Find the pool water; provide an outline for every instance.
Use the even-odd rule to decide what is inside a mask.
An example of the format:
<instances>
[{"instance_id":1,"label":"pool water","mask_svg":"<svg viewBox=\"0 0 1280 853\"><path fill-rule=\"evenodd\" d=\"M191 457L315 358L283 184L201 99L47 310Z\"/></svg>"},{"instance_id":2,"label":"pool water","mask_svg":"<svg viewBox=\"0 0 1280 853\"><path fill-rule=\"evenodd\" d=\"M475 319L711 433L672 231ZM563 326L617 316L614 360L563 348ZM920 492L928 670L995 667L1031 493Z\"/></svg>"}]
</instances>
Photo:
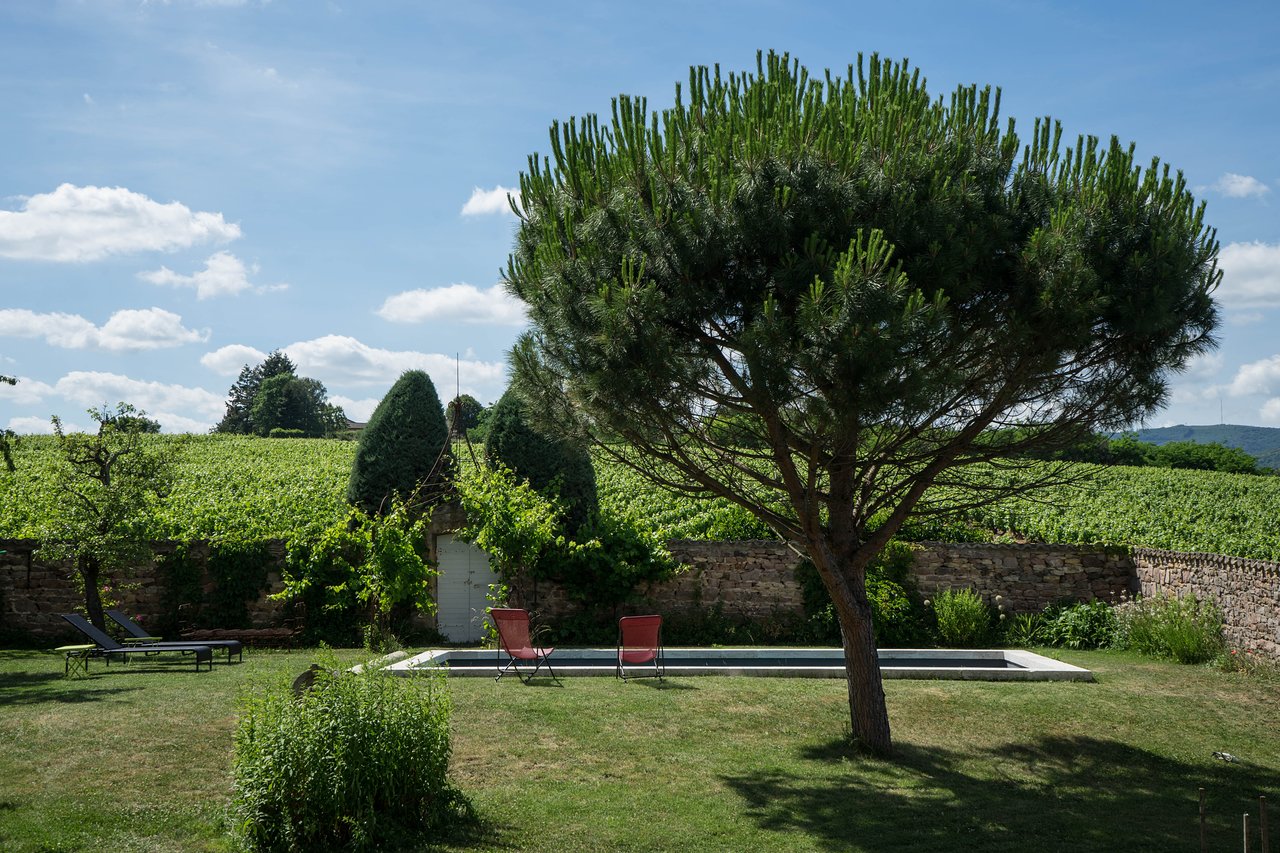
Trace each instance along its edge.
<instances>
[{"instance_id":1,"label":"pool water","mask_svg":"<svg viewBox=\"0 0 1280 853\"><path fill-rule=\"evenodd\" d=\"M1023 650L882 649L878 653L883 677L997 680L1052 680L1093 681L1090 671ZM665 648L663 658L666 676L725 675L845 678L843 650L839 648L751 648ZM427 651L386 668L390 671L405 675L428 668L446 668L453 677L494 676L498 667L507 664L508 657L491 649L440 649ZM559 676L614 675L617 650L564 648L556 650L548 661Z\"/></svg>"}]
</instances>

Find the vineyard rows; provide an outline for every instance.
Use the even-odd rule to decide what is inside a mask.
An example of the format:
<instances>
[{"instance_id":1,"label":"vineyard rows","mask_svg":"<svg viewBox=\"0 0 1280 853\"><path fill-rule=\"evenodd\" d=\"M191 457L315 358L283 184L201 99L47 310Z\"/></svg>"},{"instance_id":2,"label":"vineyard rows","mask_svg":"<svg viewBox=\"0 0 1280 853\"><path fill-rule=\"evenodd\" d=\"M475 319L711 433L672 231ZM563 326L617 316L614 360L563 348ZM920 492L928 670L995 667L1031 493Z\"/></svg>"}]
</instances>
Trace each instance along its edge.
<instances>
[{"instance_id":1,"label":"vineyard rows","mask_svg":"<svg viewBox=\"0 0 1280 853\"><path fill-rule=\"evenodd\" d=\"M1038 501L1019 500L969 513L968 523L981 538L997 531L1034 541L1131 545L1280 561L1280 478L1152 468L1100 468L1091 483L1041 492ZM265 538L304 539L344 517L344 494L355 445L351 442L291 439L276 440L228 436L160 436L154 440L178 443L177 483L169 497L156 508L147 536L157 539L255 540ZM673 495L652 486L624 467L597 462L597 481L602 506L666 539L771 539L773 534L748 512L725 501ZM0 473L0 538L36 538L40 520L60 498L48 487L56 464L52 437L23 436L15 454L16 474Z\"/></svg>"}]
</instances>

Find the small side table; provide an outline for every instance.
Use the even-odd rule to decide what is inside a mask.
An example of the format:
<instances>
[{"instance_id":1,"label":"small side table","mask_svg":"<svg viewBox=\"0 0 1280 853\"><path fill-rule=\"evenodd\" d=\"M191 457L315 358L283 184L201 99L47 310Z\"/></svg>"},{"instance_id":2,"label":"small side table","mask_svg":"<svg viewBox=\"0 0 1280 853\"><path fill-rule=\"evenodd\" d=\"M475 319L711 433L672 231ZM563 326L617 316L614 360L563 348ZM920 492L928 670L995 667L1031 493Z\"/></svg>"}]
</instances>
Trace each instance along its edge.
<instances>
[{"instance_id":1,"label":"small side table","mask_svg":"<svg viewBox=\"0 0 1280 853\"><path fill-rule=\"evenodd\" d=\"M73 675L88 675L88 663L92 653L96 647L93 643L83 645L70 645L59 647L54 651L64 653L65 658L64 671L64 677L69 677Z\"/></svg>"}]
</instances>

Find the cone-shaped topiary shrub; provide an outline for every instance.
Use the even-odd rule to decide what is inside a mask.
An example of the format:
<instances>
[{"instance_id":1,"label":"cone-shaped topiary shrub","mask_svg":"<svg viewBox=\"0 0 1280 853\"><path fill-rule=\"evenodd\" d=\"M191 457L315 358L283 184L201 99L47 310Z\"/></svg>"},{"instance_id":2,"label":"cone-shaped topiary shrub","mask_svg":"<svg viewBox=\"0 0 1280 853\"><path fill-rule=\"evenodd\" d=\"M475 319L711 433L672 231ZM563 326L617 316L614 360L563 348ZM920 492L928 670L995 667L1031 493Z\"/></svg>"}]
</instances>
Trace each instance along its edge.
<instances>
[{"instance_id":1,"label":"cone-shaped topiary shrub","mask_svg":"<svg viewBox=\"0 0 1280 853\"><path fill-rule=\"evenodd\" d=\"M360 436L347 491L347 500L369 513L379 513L390 506L390 496L395 494L408 501L421 484L425 486L419 496L428 500L438 494L444 466L436 466L442 454L448 452L448 435L443 408L430 377L423 371L413 370L404 373L378 405ZM428 482L434 469L436 473L434 481Z\"/></svg>"},{"instance_id":2,"label":"cone-shaped topiary shrub","mask_svg":"<svg viewBox=\"0 0 1280 853\"><path fill-rule=\"evenodd\" d=\"M525 416L520 398L509 389L492 409L486 441L486 460L500 462L512 470L518 478L527 479L540 494L558 497L565 507L565 523L569 534L575 534L585 521L595 513L598 507L594 467L586 450L580 446L539 432L532 427Z\"/></svg>"}]
</instances>

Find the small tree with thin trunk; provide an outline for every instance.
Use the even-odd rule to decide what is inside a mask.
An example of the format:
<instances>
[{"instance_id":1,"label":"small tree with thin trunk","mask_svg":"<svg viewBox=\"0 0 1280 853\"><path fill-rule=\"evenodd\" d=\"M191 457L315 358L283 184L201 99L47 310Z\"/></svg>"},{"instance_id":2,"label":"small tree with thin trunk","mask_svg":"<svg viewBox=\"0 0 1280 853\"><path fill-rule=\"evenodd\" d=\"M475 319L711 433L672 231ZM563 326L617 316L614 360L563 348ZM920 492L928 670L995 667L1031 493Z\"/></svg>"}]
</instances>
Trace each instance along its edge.
<instances>
[{"instance_id":1,"label":"small tree with thin trunk","mask_svg":"<svg viewBox=\"0 0 1280 853\"><path fill-rule=\"evenodd\" d=\"M174 442L159 439L145 432L146 414L125 403L88 412L98 426L97 434L67 433L58 418L52 419L58 446L59 466L54 486L62 498L44 521L38 555L45 560L74 560L77 581L83 588L87 616L98 627L104 629L102 586L110 575L119 575L152 557L147 532L155 502L164 498L172 485Z\"/></svg>"},{"instance_id":2,"label":"small tree with thin trunk","mask_svg":"<svg viewBox=\"0 0 1280 853\"><path fill-rule=\"evenodd\" d=\"M17 435L8 429L0 430L0 460L2 460L6 470L10 472L14 472L15 468L12 456L12 444ZM16 385L18 380L15 378L4 375L0 375L0 384Z\"/></svg>"},{"instance_id":3,"label":"small tree with thin trunk","mask_svg":"<svg viewBox=\"0 0 1280 853\"><path fill-rule=\"evenodd\" d=\"M866 567L911 515L958 511L1054 480L1060 469L1021 478L976 476L977 466L1140 421L1165 402L1169 376L1214 346L1217 241L1180 174L1137 164L1133 148L1086 138L1064 148L1057 123L1043 119L1026 142L998 118L999 92L970 86L933 100L917 70L877 58L817 80L786 56L767 55L753 74L722 76L719 69L695 68L672 108L650 115L644 100L620 96L606 122L591 116L552 126L550 158L531 157L513 208L521 220L506 275L509 290L527 304L532 326L513 350L514 382L535 414L561 432L582 434L656 483L688 493L723 496L753 512L815 565L833 600L844 638L852 734L875 753L889 753L892 744L866 591ZM949 502L934 499L936 485L951 486Z\"/></svg>"}]
</instances>

